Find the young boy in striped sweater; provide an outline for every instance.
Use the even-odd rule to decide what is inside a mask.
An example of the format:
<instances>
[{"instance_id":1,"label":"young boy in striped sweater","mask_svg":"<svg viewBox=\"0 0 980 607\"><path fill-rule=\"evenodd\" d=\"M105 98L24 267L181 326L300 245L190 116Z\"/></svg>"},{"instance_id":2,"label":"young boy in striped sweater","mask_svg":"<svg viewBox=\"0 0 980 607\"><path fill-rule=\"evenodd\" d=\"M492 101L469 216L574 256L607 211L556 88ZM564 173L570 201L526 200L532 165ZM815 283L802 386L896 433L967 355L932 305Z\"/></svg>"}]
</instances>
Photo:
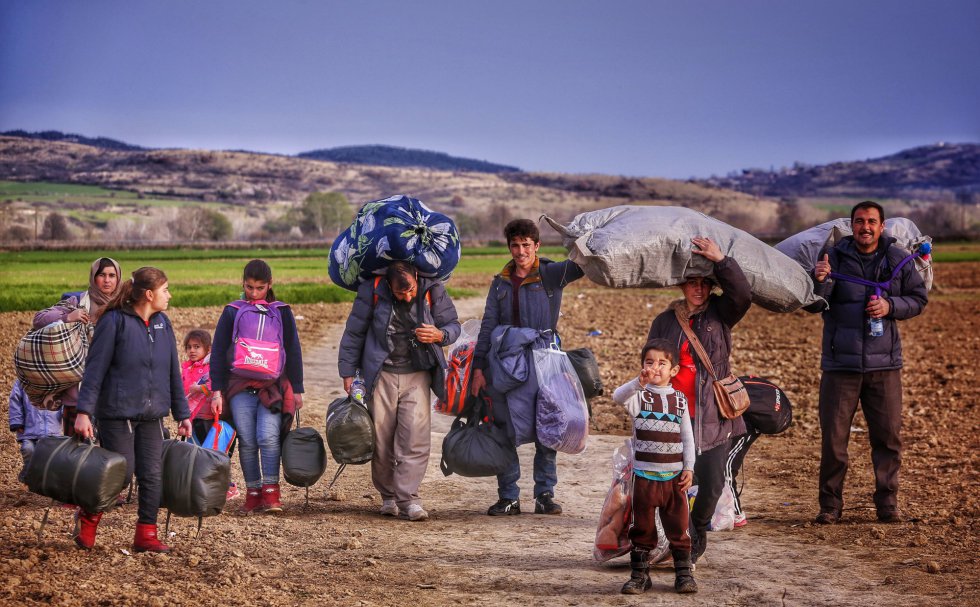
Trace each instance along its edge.
<instances>
[{"instance_id":1,"label":"young boy in striped sweater","mask_svg":"<svg viewBox=\"0 0 980 607\"><path fill-rule=\"evenodd\" d=\"M677 346L664 339L652 339L644 347L641 354L642 369L639 376L614 391L613 400L626 407L633 422L633 476L632 519L628 535L634 548L631 552L631 577L622 588L622 594L640 594L651 588L649 554L658 542L655 512L659 507L661 523L670 546L675 568L675 590L679 593L697 593L697 586L691 571L691 540L688 529L689 521L687 490L692 484L695 455L694 439L685 395L671 386L671 380L679 371Z\"/></svg>"}]
</instances>

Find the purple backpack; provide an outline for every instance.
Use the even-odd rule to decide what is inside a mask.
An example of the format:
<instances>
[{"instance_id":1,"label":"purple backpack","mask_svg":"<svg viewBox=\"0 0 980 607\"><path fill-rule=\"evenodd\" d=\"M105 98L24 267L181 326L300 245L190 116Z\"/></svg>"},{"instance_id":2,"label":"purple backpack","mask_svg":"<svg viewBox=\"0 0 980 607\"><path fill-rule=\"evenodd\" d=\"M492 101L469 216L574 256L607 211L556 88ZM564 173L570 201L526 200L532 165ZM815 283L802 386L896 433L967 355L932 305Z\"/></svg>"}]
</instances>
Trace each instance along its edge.
<instances>
[{"instance_id":1,"label":"purple backpack","mask_svg":"<svg viewBox=\"0 0 980 607\"><path fill-rule=\"evenodd\" d=\"M277 379L282 373L285 362L285 352L281 309L288 306L282 302L267 303L263 299L252 302L238 300L228 305L237 310L234 322L232 335L231 372L238 376L253 379L264 380Z\"/></svg>"}]
</instances>

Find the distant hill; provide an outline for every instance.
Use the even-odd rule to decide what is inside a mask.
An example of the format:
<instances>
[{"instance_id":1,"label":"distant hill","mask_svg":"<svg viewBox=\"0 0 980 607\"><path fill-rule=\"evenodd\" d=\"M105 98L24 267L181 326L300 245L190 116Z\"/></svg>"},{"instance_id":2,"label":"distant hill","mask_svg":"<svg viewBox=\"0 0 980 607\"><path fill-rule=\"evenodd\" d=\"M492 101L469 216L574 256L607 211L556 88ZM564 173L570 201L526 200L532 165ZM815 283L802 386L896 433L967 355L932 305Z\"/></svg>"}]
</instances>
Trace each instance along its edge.
<instances>
[{"instance_id":1,"label":"distant hill","mask_svg":"<svg viewBox=\"0 0 980 607\"><path fill-rule=\"evenodd\" d=\"M350 146L316 150L297 154L299 158L345 163L379 166L424 168L443 171L468 171L486 173L509 173L522 171L517 167L497 164L484 161L451 156L445 153L380 145L365 145L363 146Z\"/></svg>"},{"instance_id":2,"label":"distant hill","mask_svg":"<svg viewBox=\"0 0 980 607\"><path fill-rule=\"evenodd\" d=\"M980 192L980 144L969 143L961 144L940 143L906 150L884 157L860 161L842 162L813 166L797 163L793 167L776 170L748 169L726 177L714 177L699 182L765 197L851 197L941 199L948 198L969 199Z\"/></svg>"},{"instance_id":3,"label":"distant hill","mask_svg":"<svg viewBox=\"0 0 980 607\"><path fill-rule=\"evenodd\" d=\"M0 133L0 135L50 141L57 141L81 144L109 150L122 151L146 151L148 148L130 144L109 138L101 137L92 138L76 134L64 133L54 130L35 132L29 132L22 130L12 130Z\"/></svg>"}]
</instances>

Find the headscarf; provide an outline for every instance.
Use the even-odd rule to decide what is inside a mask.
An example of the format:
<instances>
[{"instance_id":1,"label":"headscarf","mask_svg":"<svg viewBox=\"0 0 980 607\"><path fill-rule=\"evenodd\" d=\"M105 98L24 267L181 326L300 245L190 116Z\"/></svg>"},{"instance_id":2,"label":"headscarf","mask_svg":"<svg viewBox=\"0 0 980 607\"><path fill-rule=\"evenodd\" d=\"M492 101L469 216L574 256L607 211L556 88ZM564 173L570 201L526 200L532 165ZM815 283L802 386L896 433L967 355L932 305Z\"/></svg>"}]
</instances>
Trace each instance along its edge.
<instances>
[{"instance_id":1,"label":"headscarf","mask_svg":"<svg viewBox=\"0 0 980 607\"><path fill-rule=\"evenodd\" d=\"M90 305L90 322L94 325L100 317L104 307L112 298L118 292L123 280L119 264L114 259L106 257L100 257L94 261L91 266L88 292ZM95 282L95 278L99 271L110 264L115 268L117 276L117 284L112 294L106 295L98 288ZM103 263L105 260L109 264Z\"/></svg>"}]
</instances>

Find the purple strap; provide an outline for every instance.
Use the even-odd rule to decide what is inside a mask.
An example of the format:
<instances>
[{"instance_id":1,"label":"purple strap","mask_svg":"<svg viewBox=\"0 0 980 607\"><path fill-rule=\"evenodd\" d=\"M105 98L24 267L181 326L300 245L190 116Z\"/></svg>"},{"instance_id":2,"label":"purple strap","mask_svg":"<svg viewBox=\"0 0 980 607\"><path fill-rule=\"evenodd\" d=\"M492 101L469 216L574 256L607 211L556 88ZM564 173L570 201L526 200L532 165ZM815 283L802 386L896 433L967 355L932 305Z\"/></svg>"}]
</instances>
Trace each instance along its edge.
<instances>
[{"instance_id":1,"label":"purple strap","mask_svg":"<svg viewBox=\"0 0 980 607\"><path fill-rule=\"evenodd\" d=\"M837 279L862 285L875 288L875 294L880 297L883 290L887 288L906 264L921 254L918 250L902 260L893 271L891 275L887 280L880 282L874 282L863 278L835 272L830 273L831 279Z\"/></svg>"}]
</instances>

